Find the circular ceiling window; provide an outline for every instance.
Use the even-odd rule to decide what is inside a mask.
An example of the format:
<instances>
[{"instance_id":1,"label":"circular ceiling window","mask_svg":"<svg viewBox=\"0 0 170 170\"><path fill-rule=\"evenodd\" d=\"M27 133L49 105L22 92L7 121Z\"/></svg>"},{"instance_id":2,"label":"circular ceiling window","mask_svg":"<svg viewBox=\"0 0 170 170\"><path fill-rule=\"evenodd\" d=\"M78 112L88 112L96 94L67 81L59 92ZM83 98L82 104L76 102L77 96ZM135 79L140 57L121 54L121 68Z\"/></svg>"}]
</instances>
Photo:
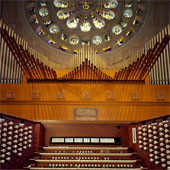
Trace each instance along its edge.
<instances>
[{"instance_id":1,"label":"circular ceiling window","mask_svg":"<svg viewBox=\"0 0 170 170\"><path fill-rule=\"evenodd\" d=\"M37 1L23 1L26 15L30 24L32 28L38 36L50 45L57 49L73 54L74 52L79 50L82 46L86 44L90 45L100 54L108 52L118 48L123 45L132 38L137 33L141 26L145 17L146 12L146 8L147 2L139 0L99 0L101 1L91 0L39 0Z\"/></svg>"}]
</instances>

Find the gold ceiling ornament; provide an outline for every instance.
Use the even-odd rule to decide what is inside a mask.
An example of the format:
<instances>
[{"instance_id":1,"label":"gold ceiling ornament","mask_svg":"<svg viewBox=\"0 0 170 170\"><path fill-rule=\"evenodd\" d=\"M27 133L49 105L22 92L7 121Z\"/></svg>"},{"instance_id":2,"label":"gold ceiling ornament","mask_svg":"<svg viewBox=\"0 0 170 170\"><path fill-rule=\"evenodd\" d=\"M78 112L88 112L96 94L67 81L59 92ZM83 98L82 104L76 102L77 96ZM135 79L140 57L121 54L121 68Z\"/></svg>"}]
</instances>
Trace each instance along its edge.
<instances>
[{"instance_id":1,"label":"gold ceiling ornament","mask_svg":"<svg viewBox=\"0 0 170 170\"><path fill-rule=\"evenodd\" d=\"M85 1L83 5L83 9L87 10L88 8L89 10L89 6L87 1Z\"/></svg>"}]
</instances>

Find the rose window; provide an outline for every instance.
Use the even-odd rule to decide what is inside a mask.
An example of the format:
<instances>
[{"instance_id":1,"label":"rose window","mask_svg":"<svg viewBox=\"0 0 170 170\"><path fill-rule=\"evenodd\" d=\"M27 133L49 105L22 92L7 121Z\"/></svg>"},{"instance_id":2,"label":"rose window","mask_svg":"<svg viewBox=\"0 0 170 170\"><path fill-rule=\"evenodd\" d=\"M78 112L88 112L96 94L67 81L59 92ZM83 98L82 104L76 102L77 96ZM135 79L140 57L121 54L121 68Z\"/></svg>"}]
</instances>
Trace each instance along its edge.
<instances>
[{"instance_id":1,"label":"rose window","mask_svg":"<svg viewBox=\"0 0 170 170\"><path fill-rule=\"evenodd\" d=\"M39 37L53 47L58 49L72 54L86 44L90 45L100 54L111 51L123 45L133 37L137 33L141 26L145 17L146 11L147 2L140 0L102 0L98 1L94 0L53 0L42 0L40 1L23 1L25 9L26 16L32 28ZM60 47L64 47L64 49Z\"/></svg>"}]
</instances>

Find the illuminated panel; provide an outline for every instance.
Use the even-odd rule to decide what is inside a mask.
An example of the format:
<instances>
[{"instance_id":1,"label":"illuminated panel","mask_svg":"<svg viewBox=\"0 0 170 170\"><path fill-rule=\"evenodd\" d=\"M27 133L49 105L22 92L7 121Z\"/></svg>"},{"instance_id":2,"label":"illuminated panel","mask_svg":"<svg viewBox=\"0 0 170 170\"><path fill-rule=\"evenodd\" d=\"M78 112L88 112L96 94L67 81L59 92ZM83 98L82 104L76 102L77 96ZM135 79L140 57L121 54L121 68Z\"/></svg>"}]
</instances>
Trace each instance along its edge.
<instances>
[{"instance_id":1,"label":"illuminated panel","mask_svg":"<svg viewBox=\"0 0 170 170\"><path fill-rule=\"evenodd\" d=\"M99 143L99 138L91 138L91 143Z\"/></svg>"},{"instance_id":2,"label":"illuminated panel","mask_svg":"<svg viewBox=\"0 0 170 170\"><path fill-rule=\"evenodd\" d=\"M74 138L74 143L83 143L83 138Z\"/></svg>"},{"instance_id":3,"label":"illuminated panel","mask_svg":"<svg viewBox=\"0 0 170 170\"><path fill-rule=\"evenodd\" d=\"M90 138L84 138L84 143L90 143Z\"/></svg>"},{"instance_id":4,"label":"illuminated panel","mask_svg":"<svg viewBox=\"0 0 170 170\"><path fill-rule=\"evenodd\" d=\"M100 143L106 144L107 143L114 144L115 143L115 139L113 138L100 138Z\"/></svg>"},{"instance_id":5,"label":"illuminated panel","mask_svg":"<svg viewBox=\"0 0 170 170\"><path fill-rule=\"evenodd\" d=\"M50 139L50 143L53 144L93 144L104 145L102 144L109 145L121 145L121 137L51 137Z\"/></svg>"},{"instance_id":6,"label":"illuminated panel","mask_svg":"<svg viewBox=\"0 0 170 170\"><path fill-rule=\"evenodd\" d=\"M64 138L58 138L54 137L56 138L51 138L51 143L64 143Z\"/></svg>"},{"instance_id":7,"label":"illuminated panel","mask_svg":"<svg viewBox=\"0 0 170 170\"><path fill-rule=\"evenodd\" d=\"M73 138L65 138L65 143L73 143Z\"/></svg>"}]
</instances>

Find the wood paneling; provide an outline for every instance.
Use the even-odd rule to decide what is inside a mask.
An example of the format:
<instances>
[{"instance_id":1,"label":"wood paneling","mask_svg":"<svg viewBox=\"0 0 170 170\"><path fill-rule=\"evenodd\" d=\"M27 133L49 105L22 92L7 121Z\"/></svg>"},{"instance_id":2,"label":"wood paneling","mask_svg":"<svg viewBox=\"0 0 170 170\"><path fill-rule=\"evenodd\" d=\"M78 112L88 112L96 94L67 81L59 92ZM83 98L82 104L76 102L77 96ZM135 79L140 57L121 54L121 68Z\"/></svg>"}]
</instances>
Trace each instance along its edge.
<instances>
[{"instance_id":1,"label":"wood paneling","mask_svg":"<svg viewBox=\"0 0 170 170\"><path fill-rule=\"evenodd\" d=\"M0 90L1 94L0 99L1 104L0 111L6 113L16 116L28 119L35 120L73 120L73 108L94 108L98 109L98 116L99 120L123 120L138 121L155 117L162 115L169 114L170 104L170 98L169 94L170 90L168 85L139 85L131 84L125 85L121 84L95 83L87 83L83 84L79 83L49 83L47 84L19 84L15 85L5 84L7 85L1 84ZM15 99L11 100L6 98L7 91L15 91ZM86 100L82 99L82 91L89 91L91 98ZM164 100L157 100L156 97L157 91L161 91L164 92ZM36 100L32 99L32 91L40 92L40 99ZM57 91L62 91L66 94L64 99L57 99ZM138 92L140 98L136 100L132 100L131 96L133 92ZM114 92L114 99L112 100L107 99L107 95L108 91Z\"/></svg>"},{"instance_id":2,"label":"wood paneling","mask_svg":"<svg viewBox=\"0 0 170 170\"><path fill-rule=\"evenodd\" d=\"M107 122L103 122L105 123L99 122L101 123L93 122L74 122L70 123L69 121L41 121L45 129L45 146L49 146L50 144L50 137L122 137L122 145L124 146L128 146L129 140L128 135L125 135L129 132L128 131L129 122L113 122L115 123Z\"/></svg>"}]
</instances>

